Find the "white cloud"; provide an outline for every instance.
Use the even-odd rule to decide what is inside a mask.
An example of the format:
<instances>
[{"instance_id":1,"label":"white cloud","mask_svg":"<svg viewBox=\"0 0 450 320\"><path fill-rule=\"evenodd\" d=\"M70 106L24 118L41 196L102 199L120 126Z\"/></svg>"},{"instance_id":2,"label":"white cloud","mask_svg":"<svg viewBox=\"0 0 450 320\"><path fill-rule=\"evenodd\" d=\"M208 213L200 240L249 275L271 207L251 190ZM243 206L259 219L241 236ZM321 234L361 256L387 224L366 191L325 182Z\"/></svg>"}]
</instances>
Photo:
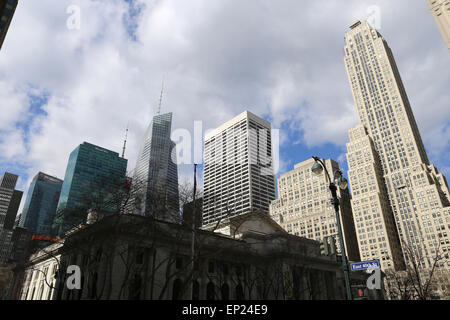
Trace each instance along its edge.
<instances>
[{"instance_id":1,"label":"white cloud","mask_svg":"<svg viewBox=\"0 0 450 320\"><path fill-rule=\"evenodd\" d=\"M202 120L204 129L216 127L246 109L270 118L274 128L282 128L281 143L286 146L289 137L309 147L331 142L342 147L347 140L347 130L357 122L343 61L344 33L355 20L366 18L368 6L379 5L381 12L381 31L393 50L423 137L432 153L449 145L433 145L434 128L446 126L450 119L449 97L450 77L447 71L450 58L426 4L421 2L376 0L364 1L324 0L311 2L288 0L273 1L191 0L138 1L145 7L137 22L136 41L131 40L123 22L128 13L127 2L120 0L42 0L20 2L0 56L0 150L4 150L10 162L19 156L26 163L28 174L33 177L39 170L63 178L69 153L84 140L121 153L126 123L131 122L126 156L129 160L129 169L134 168L141 138L152 116L156 111L162 79L166 79L162 112L174 112L174 128L192 128L194 120ZM31 86L50 95L44 109L47 114L33 118L29 135L16 130L12 123L23 120L28 108L27 90ZM71 3L81 8L81 30L69 30L66 25L68 15L65 10ZM182 168L182 176L190 176L189 169ZM291 160L282 158L283 166Z\"/></svg>"}]
</instances>

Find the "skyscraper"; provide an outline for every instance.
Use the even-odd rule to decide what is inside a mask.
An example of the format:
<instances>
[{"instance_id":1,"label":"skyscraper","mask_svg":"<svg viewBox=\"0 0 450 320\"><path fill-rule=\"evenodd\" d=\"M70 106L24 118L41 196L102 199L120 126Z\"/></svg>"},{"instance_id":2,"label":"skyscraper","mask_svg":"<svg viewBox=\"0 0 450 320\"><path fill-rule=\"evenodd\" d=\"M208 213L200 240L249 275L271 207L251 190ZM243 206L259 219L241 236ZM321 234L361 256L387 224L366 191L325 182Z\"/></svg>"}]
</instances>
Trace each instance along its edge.
<instances>
[{"instance_id":1,"label":"skyscraper","mask_svg":"<svg viewBox=\"0 0 450 320\"><path fill-rule=\"evenodd\" d=\"M427 0L427 4L432 14L439 29L447 47L450 52L450 2L447 0Z\"/></svg>"},{"instance_id":2,"label":"skyscraper","mask_svg":"<svg viewBox=\"0 0 450 320\"><path fill-rule=\"evenodd\" d=\"M329 188L329 182L325 171L319 176L315 176L310 169L316 161L312 158L295 165L294 170L282 174L278 180L278 199L273 201L270 206L270 213L273 219L283 227L288 232L295 235L319 241L329 237L333 237L338 252L341 252L339 244L335 210L331 202L331 194ZM349 261L359 261L359 253L352 213L350 202L350 195L348 189L344 190L338 188L337 192L340 199L340 217L344 238L344 243ZM329 173L333 173L339 169L338 163L330 159L323 160Z\"/></svg>"},{"instance_id":3,"label":"skyscraper","mask_svg":"<svg viewBox=\"0 0 450 320\"><path fill-rule=\"evenodd\" d=\"M23 192L14 189L19 176L6 172L0 179L0 262L6 262L10 254L11 240L13 232L14 224L18 209L19 208Z\"/></svg>"},{"instance_id":4,"label":"skyscraper","mask_svg":"<svg viewBox=\"0 0 450 320\"><path fill-rule=\"evenodd\" d=\"M0 51L1 49L11 22L16 8L18 3L18 0L0 0Z\"/></svg>"},{"instance_id":5,"label":"skyscraper","mask_svg":"<svg viewBox=\"0 0 450 320\"><path fill-rule=\"evenodd\" d=\"M358 241L360 252L360 256L363 261L378 259L383 270L391 269L400 270L404 268L404 263L401 246L396 227L392 210L384 182L384 178L380 162L373 143L364 126L359 125L349 131L349 135L350 141L347 145L347 160L349 167L349 180L352 190L352 200L351 200Z\"/></svg>"},{"instance_id":6,"label":"skyscraper","mask_svg":"<svg viewBox=\"0 0 450 320\"><path fill-rule=\"evenodd\" d=\"M91 209L102 212L109 213L114 213L119 211L122 203L122 188L125 183L127 160L120 157L118 153L84 142L75 149L70 155L60 196L56 212L54 226L58 235L62 235L67 231L85 221L87 216L87 210Z\"/></svg>"},{"instance_id":7,"label":"skyscraper","mask_svg":"<svg viewBox=\"0 0 450 320\"><path fill-rule=\"evenodd\" d=\"M180 217L179 202L178 179L178 171L176 161L176 144L170 139L171 133L172 113L167 113L154 116L146 132L139 152L136 166L132 181L131 196L128 208L129 213L147 216L154 216L161 219L167 219L171 221Z\"/></svg>"},{"instance_id":8,"label":"skyscraper","mask_svg":"<svg viewBox=\"0 0 450 320\"><path fill-rule=\"evenodd\" d=\"M345 37L346 43L344 51L346 68L360 124L359 126L350 130L350 141L347 152L349 175L353 196L352 203L360 250L361 258L380 258L383 268L392 268L397 259L397 246L391 221L392 211L406 264L413 258L405 252L413 252L416 257L425 257L419 262L425 267L430 266L437 251L448 257L450 242L448 220L450 213L448 185L444 176L438 173L435 167L430 164L402 81L391 50L382 36L365 22L358 22L351 26ZM438 263L438 267L450 267L450 262L442 260Z\"/></svg>"},{"instance_id":9,"label":"skyscraper","mask_svg":"<svg viewBox=\"0 0 450 320\"><path fill-rule=\"evenodd\" d=\"M41 172L39 172L33 179L30 186L19 225L20 227L25 228L31 233L46 236L51 236L51 229L56 212L63 181L59 179Z\"/></svg>"},{"instance_id":10,"label":"skyscraper","mask_svg":"<svg viewBox=\"0 0 450 320\"><path fill-rule=\"evenodd\" d=\"M275 181L273 168L271 134L271 127L270 123L246 110L241 114L205 135L204 160L204 179L203 226L213 225L218 222L226 222L228 218L250 212L257 209L269 214L269 206L271 201L275 199Z\"/></svg>"}]
</instances>

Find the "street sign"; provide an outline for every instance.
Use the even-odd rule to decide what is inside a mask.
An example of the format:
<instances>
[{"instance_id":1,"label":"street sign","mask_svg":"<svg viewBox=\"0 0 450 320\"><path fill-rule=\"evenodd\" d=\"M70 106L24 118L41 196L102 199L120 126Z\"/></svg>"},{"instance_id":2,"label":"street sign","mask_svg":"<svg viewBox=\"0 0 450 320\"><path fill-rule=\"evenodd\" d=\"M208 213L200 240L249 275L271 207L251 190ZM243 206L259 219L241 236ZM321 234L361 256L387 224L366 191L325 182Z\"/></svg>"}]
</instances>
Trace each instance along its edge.
<instances>
[{"instance_id":1,"label":"street sign","mask_svg":"<svg viewBox=\"0 0 450 320\"><path fill-rule=\"evenodd\" d=\"M380 267L379 261L375 260L373 261L369 261L354 263L351 264L351 271L357 271L371 269L379 269Z\"/></svg>"}]
</instances>

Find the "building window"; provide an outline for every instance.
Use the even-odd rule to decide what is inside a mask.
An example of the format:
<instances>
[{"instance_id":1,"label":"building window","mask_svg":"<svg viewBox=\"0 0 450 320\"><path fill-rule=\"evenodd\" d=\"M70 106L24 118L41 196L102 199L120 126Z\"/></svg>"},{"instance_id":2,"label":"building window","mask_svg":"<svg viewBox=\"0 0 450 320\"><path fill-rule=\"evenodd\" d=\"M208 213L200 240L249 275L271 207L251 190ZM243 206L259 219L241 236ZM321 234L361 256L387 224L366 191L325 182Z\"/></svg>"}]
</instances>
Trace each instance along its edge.
<instances>
[{"instance_id":1,"label":"building window","mask_svg":"<svg viewBox=\"0 0 450 320\"><path fill-rule=\"evenodd\" d=\"M198 280L194 281L192 291L193 289L192 295L192 299L195 300L199 300L200 296L199 298L200 292L200 286L198 281L196 281Z\"/></svg>"},{"instance_id":2,"label":"building window","mask_svg":"<svg viewBox=\"0 0 450 320\"><path fill-rule=\"evenodd\" d=\"M238 284L236 287L236 300L243 300L245 299L244 292L243 288L241 284Z\"/></svg>"},{"instance_id":3,"label":"building window","mask_svg":"<svg viewBox=\"0 0 450 320\"><path fill-rule=\"evenodd\" d=\"M207 285L206 298L208 300L215 300L215 288L213 283L211 282L210 281Z\"/></svg>"},{"instance_id":4,"label":"building window","mask_svg":"<svg viewBox=\"0 0 450 320\"><path fill-rule=\"evenodd\" d=\"M172 300L179 300L181 297L181 291L182 283L180 279L176 279L173 284L172 295Z\"/></svg>"},{"instance_id":5,"label":"building window","mask_svg":"<svg viewBox=\"0 0 450 320\"><path fill-rule=\"evenodd\" d=\"M221 292L222 296L222 300L229 300L229 288L228 283L227 285L226 283L222 285Z\"/></svg>"}]
</instances>

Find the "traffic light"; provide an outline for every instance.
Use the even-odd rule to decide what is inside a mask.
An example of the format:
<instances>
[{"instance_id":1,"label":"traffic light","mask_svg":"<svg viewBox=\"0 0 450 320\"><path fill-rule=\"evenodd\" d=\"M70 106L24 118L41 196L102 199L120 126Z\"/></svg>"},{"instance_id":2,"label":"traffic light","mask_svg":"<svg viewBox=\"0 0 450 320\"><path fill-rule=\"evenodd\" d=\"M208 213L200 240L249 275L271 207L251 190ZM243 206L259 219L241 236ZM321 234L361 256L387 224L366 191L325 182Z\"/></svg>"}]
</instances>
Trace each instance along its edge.
<instances>
[{"instance_id":1,"label":"traffic light","mask_svg":"<svg viewBox=\"0 0 450 320\"><path fill-rule=\"evenodd\" d=\"M368 298L368 294L367 289L363 286L353 286L352 289L352 295L354 300L367 300Z\"/></svg>"},{"instance_id":2,"label":"traffic light","mask_svg":"<svg viewBox=\"0 0 450 320\"><path fill-rule=\"evenodd\" d=\"M328 256L330 252L329 251L329 247L328 240L327 238L323 238L320 242L320 249L321 255L325 255Z\"/></svg>"},{"instance_id":3,"label":"traffic light","mask_svg":"<svg viewBox=\"0 0 450 320\"><path fill-rule=\"evenodd\" d=\"M329 248L330 246L329 254L332 255L336 255L337 253L335 238L334 237L330 237L329 240Z\"/></svg>"}]
</instances>

